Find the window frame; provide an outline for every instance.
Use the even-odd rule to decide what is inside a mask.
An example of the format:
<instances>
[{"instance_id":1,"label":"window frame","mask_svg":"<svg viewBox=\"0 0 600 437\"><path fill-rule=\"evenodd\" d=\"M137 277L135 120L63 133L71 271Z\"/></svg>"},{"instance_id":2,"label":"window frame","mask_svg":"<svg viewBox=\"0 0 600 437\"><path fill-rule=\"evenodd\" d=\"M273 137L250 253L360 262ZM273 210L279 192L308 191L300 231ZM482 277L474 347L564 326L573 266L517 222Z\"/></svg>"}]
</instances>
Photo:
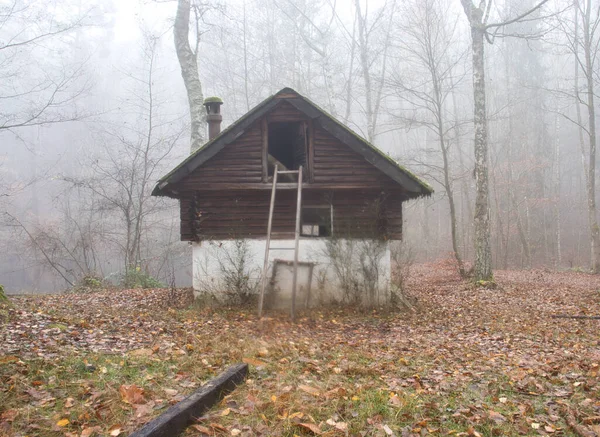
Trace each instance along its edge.
<instances>
[{"instance_id":1,"label":"window frame","mask_svg":"<svg viewBox=\"0 0 600 437\"><path fill-rule=\"evenodd\" d=\"M300 224L300 237L309 239L328 238L332 237L334 234L334 209L332 203L328 204L311 204L301 205L302 210L300 216L301 219ZM303 228L304 224L302 211L305 209L329 209L329 216L329 235L308 235L303 233ZM316 224L308 224L313 226ZM319 223L317 226L321 226Z\"/></svg>"}]
</instances>

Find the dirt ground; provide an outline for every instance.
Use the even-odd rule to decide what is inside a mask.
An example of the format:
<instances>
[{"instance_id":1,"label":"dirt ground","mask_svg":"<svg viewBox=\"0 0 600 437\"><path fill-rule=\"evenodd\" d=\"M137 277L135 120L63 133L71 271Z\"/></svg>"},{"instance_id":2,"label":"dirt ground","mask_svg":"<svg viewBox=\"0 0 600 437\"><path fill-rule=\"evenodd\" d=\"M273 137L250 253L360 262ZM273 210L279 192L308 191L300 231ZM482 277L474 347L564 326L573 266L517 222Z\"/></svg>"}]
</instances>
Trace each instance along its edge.
<instances>
[{"instance_id":1,"label":"dirt ground","mask_svg":"<svg viewBox=\"0 0 600 437\"><path fill-rule=\"evenodd\" d=\"M406 436L429 435L498 436L513 435L600 436L600 319L552 318L557 315L600 316L600 277L583 273L539 271L496 271L497 289L483 289L460 279L446 263L413 266L407 291L417 304L416 311L329 309L307 313L294 325L283 315L272 314L259 322L252 309L211 309L194 307L189 290L131 290L14 298L0 309L0 436L56 436L127 435L180 400L231 364L246 361L252 370L247 381L186 431L186 435L299 435Z\"/></svg>"}]
</instances>

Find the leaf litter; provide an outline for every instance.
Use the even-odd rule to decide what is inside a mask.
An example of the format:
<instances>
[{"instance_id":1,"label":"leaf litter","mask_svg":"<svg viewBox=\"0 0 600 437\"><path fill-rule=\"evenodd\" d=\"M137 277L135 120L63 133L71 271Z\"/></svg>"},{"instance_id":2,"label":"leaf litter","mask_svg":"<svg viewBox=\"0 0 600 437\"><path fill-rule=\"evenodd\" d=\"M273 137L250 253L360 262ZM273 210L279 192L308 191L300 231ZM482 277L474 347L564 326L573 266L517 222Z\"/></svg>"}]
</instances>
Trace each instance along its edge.
<instances>
[{"instance_id":1,"label":"leaf litter","mask_svg":"<svg viewBox=\"0 0 600 437\"><path fill-rule=\"evenodd\" d=\"M415 313L331 309L306 313L297 324L290 324L286 315L272 315L257 321L253 310L212 310L193 307L190 290L131 290L15 298L7 309L10 318L0 329L0 435L98 436L128 434L179 401L234 362L247 362L252 369L247 381L186 431L186 435L324 435L389 436L455 435L459 436L536 435L568 436L597 435L600 424L600 341L598 320L553 319L552 314L600 315L600 277L576 272L524 271L496 271L497 290L480 289L460 279L446 263L415 266L408 286L418 305Z\"/></svg>"}]
</instances>

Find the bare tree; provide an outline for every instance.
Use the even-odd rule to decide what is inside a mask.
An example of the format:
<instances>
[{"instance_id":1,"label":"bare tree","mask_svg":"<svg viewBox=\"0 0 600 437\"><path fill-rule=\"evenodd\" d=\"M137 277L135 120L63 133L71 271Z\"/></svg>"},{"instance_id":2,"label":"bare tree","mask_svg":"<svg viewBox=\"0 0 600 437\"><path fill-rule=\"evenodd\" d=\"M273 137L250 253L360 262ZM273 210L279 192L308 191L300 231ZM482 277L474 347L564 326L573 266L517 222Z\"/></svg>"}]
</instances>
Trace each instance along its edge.
<instances>
[{"instance_id":1,"label":"bare tree","mask_svg":"<svg viewBox=\"0 0 600 437\"><path fill-rule=\"evenodd\" d=\"M571 19L567 14L557 15L556 25L564 38L558 44L566 48L568 54L572 54L574 71L572 81L572 90L558 87L553 91L558 99L566 100L575 104L575 115L571 115L572 104L557 112L577 128L585 191L588 226L590 239L591 259L591 268L594 273L600 273L600 230L597 216L596 193L596 154L597 142L595 96L596 83L598 79L598 57L600 41L598 30L600 23L600 7L593 2L586 0L571 0L573 15ZM561 174L555 173L557 181Z\"/></svg>"},{"instance_id":2,"label":"bare tree","mask_svg":"<svg viewBox=\"0 0 600 437\"><path fill-rule=\"evenodd\" d=\"M155 79L157 39L147 34L143 54L144 68L138 73L128 73L129 78L135 85L130 92L135 98L123 103L137 116L135 122L126 130L111 127L102 131L99 140L100 146L97 153L82 167L89 169L88 173L75 177L64 178L71 186L84 189L98 200L96 207L96 214L109 214L124 228L124 232L118 232L118 226L108 238L120 249L126 269L143 267L144 261L142 248L149 230L146 223L164 208L164 200L150 196L153 183L164 170L165 161L181 136L182 130L170 126L177 125L177 120L166 120L159 110L161 103L158 92L155 88Z\"/></svg>"},{"instance_id":3,"label":"bare tree","mask_svg":"<svg viewBox=\"0 0 600 437\"><path fill-rule=\"evenodd\" d=\"M474 271L475 281L488 281L493 280L490 238L489 186L488 167L489 154L488 147L488 133L486 104L485 60L484 47L486 38L491 44L495 32L499 29L514 23L524 20L549 0L543 0L532 8L514 18L495 23L488 24L488 21L493 0L480 0L478 5L473 4L473 0L460 0L470 25L472 44L473 93L474 109L474 124L475 130L474 147L475 163L474 174L476 182L476 195L474 219L475 237L475 254Z\"/></svg>"},{"instance_id":4,"label":"bare tree","mask_svg":"<svg viewBox=\"0 0 600 437\"><path fill-rule=\"evenodd\" d=\"M359 0L355 0L355 16L358 33L358 40L356 44L358 51L365 95L364 111L367 119L367 140L373 142L376 136L378 123L383 97L383 83L386 76L391 25L394 15L396 4L395 0L391 0L391 7L386 3L375 15L371 20L367 8L363 13ZM383 26L383 41L375 41L376 31ZM379 60L379 73L375 69L377 57Z\"/></svg>"},{"instance_id":5,"label":"bare tree","mask_svg":"<svg viewBox=\"0 0 600 437\"><path fill-rule=\"evenodd\" d=\"M48 50L59 52L58 47L72 47L70 36L83 27L91 23L91 9L66 20L48 13L47 4L33 0L13 0L0 5L0 103L0 133L26 127L78 120L84 115L77 112L72 103L89 89L89 85L83 77L85 61L68 62L68 56L62 56L58 63L52 64L46 55Z\"/></svg>"},{"instance_id":6,"label":"bare tree","mask_svg":"<svg viewBox=\"0 0 600 437\"><path fill-rule=\"evenodd\" d=\"M464 73L456 66L464 60L464 51L460 50L456 38L456 28L457 20L452 21L449 2L441 0L414 0L405 5L408 9L402 15L406 20L398 29L397 35L393 42L399 46L401 62L391 75L389 85L398 97L409 104L408 115L394 116L401 122L409 127L414 125L428 129L437 139L442 159L441 169L429 159L423 163L436 173L441 173L441 183L448 199L449 207L452 247L461 277L466 275L462 258L459 251L457 216L453 186L453 177L450 159L451 135L459 123L456 113L452 118L448 113L447 102ZM402 75L398 74L403 64L407 73Z\"/></svg>"}]
</instances>

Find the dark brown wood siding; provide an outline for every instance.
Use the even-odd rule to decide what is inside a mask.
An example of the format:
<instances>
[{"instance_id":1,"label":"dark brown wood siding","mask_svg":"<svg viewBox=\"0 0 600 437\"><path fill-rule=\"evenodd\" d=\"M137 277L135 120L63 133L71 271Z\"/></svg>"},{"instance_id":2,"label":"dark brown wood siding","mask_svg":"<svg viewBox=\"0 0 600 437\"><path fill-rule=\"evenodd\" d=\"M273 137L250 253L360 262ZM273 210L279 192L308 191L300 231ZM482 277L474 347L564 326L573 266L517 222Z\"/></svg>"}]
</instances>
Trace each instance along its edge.
<instances>
[{"instance_id":1,"label":"dark brown wood siding","mask_svg":"<svg viewBox=\"0 0 600 437\"><path fill-rule=\"evenodd\" d=\"M266 237L270 195L270 190L233 191L202 191L194 193L188 193L180 199L181 217L181 238L186 241L248 238L253 239L261 239ZM400 240L402 232L402 214L401 197L370 190L310 191L306 189L303 193L303 204L307 206L320 206L333 205L333 227L335 236L349 238L379 237ZM283 190L277 193L273 221L273 239L291 239L294 235L296 204L296 192L292 190ZM192 217L196 217L197 230L193 230Z\"/></svg>"},{"instance_id":2,"label":"dark brown wood siding","mask_svg":"<svg viewBox=\"0 0 600 437\"><path fill-rule=\"evenodd\" d=\"M366 187L388 187L397 186L396 182L383 173L373 165L365 160L365 158L341 142L315 123L314 142L314 184L329 184L334 183L342 186L346 185Z\"/></svg>"},{"instance_id":3,"label":"dark brown wood siding","mask_svg":"<svg viewBox=\"0 0 600 437\"><path fill-rule=\"evenodd\" d=\"M261 122L257 121L238 138L177 184L180 191L194 190L206 188L217 189L221 184L228 189L237 184L263 184L262 150L263 142ZM337 186L344 188L352 187L369 188L399 188L398 184L357 153L334 137L316 123L313 123L314 137L313 167L311 173L315 185L325 185L329 188ZM287 102L283 102L267 115L267 121L301 120L305 118L301 112Z\"/></svg>"},{"instance_id":4,"label":"dark brown wood siding","mask_svg":"<svg viewBox=\"0 0 600 437\"><path fill-rule=\"evenodd\" d=\"M206 185L211 185L233 183L260 183L262 179L262 137L260 123L252 126L237 139L186 177L183 181L178 184L183 189L198 189Z\"/></svg>"},{"instance_id":5,"label":"dark brown wood siding","mask_svg":"<svg viewBox=\"0 0 600 437\"><path fill-rule=\"evenodd\" d=\"M336 236L354 238L373 236L400 239L402 234L402 187L395 182L356 152L323 129L317 121L311 121L295 107L288 102L283 101L261 120L257 120L236 139L178 183L177 188L181 211L181 238L188 241L251 238L261 239L266 237L271 183L263 180L263 136L268 122L306 120L311 129L311 144L308 151L313 164L311 174L313 180L303 192L303 205L333 205L333 229ZM273 224L273 239L292 239L294 234L296 204L296 189L278 189Z\"/></svg>"}]
</instances>

